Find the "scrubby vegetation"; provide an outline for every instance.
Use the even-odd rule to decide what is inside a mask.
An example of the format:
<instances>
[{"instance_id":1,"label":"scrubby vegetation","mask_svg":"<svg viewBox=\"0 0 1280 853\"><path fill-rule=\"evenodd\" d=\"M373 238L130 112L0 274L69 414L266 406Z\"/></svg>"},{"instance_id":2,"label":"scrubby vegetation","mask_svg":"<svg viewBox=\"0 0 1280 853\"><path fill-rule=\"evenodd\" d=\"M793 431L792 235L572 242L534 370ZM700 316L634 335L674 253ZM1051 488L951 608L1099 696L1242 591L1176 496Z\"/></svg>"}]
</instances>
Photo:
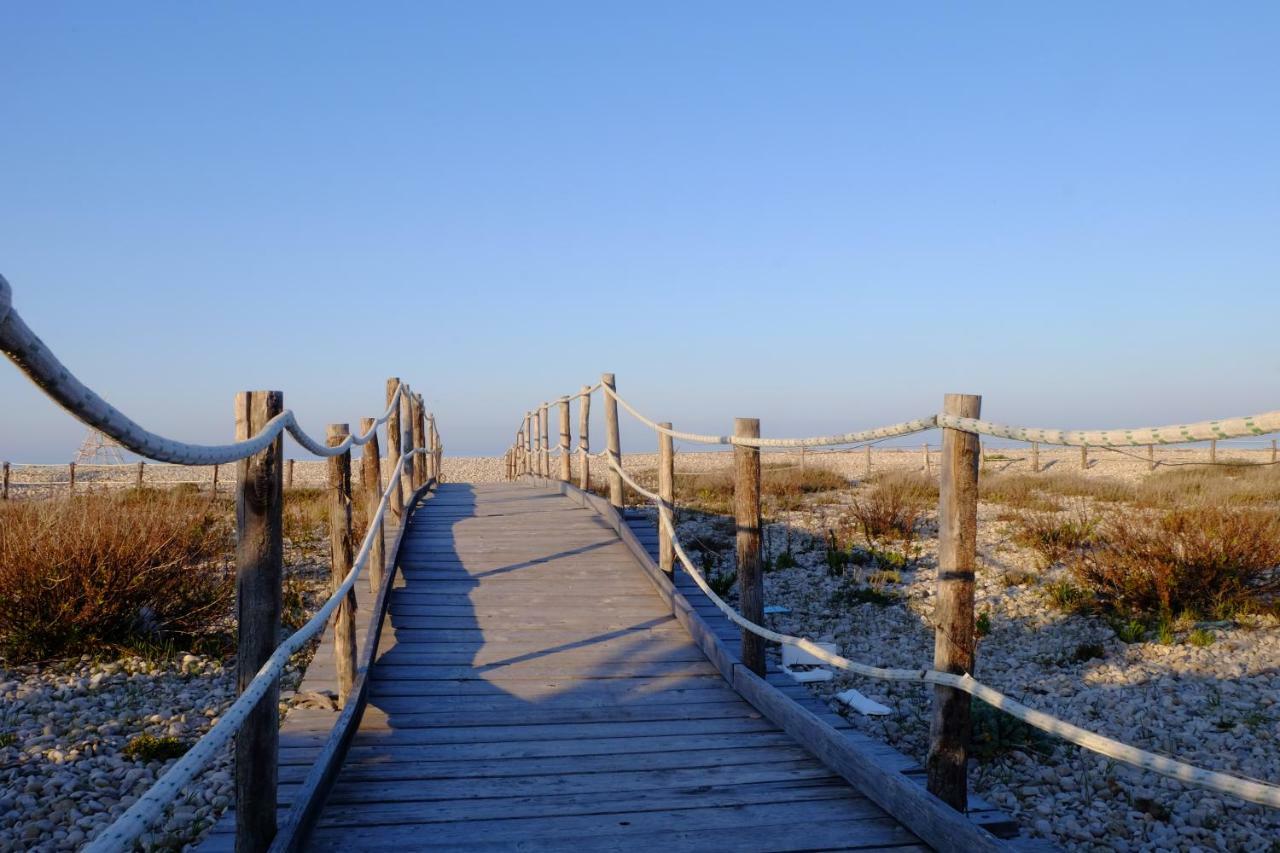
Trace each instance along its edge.
<instances>
[{"instance_id":1,"label":"scrubby vegetation","mask_svg":"<svg viewBox=\"0 0 1280 853\"><path fill-rule=\"evenodd\" d=\"M145 490L110 495L96 494L50 501L14 502L0 506L0 613L0 653L7 662L38 660L74 654L99 653L106 647L133 647L202 634L224 615L234 589L228 559L232 531L227 519L229 506L194 494Z\"/></svg>"}]
</instances>

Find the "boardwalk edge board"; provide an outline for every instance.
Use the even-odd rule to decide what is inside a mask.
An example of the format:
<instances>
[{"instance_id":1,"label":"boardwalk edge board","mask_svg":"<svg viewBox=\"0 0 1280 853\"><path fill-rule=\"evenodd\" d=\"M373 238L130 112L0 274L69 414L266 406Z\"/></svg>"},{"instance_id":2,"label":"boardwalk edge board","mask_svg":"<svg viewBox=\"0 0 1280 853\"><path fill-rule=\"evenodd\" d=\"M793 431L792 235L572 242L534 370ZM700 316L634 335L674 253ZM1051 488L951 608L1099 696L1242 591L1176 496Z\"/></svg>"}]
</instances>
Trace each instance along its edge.
<instances>
[{"instance_id":1,"label":"boardwalk edge board","mask_svg":"<svg viewBox=\"0 0 1280 853\"><path fill-rule=\"evenodd\" d=\"M618 511L606 500L568 483L539 477L525 477L538 487L557 492L596 512L618 534L672 612L724 678L749 703L795 739L817 759L890 814L935 849L947 853L973 851L1005 851L1024 848L1022 844L1002 841L899 772L885 767L826 722L744 667L692 604L657 565Z\"/></svg>"},{"instance_id":2,"label":"boardwalk edge board","mask_svg":"<svg viewBox=\"0 0 1280 853\"><path fill-rule=\"evenodd\" d=\"M294 792L289 812L280 825L269 849L269 853L295 853L303 848L342 766L349 746L359 726L369 695L369 676L387 612L390 595L399 570L399 551L407 531L412 525L412 510L437 486L434 477L413 494L407 506L404 519L386 555L386 566L379 591L371 612L365 641L361 649L356 676L349 699L341 711L301 786Z\"/></svg>"}]
</instances>

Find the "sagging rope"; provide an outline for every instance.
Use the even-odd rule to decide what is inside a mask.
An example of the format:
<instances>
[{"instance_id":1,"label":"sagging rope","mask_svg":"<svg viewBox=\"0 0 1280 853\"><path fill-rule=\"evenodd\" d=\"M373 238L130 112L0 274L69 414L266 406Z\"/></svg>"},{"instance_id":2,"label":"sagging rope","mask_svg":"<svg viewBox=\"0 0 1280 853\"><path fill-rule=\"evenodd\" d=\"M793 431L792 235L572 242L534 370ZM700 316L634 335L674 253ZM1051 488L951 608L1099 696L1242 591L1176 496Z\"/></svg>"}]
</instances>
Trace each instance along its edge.
<instances>
[{"instance_id":1,"label":"sagging rope","mask_svg":"<svg viewBox=\"0 0 1280 853\"><path fill-rule=\"evenodd\" d=\"M874 667L830 652L806 639L773 631L744 617L717 595L697 569L680 542L668 504L659 496L636 483L610 455L606 457L611 467L635 491L655 504L662 524L682 565L700 589L731 622L769 641L793 646L834 667L868 677L884 680L936 684L961 690L1035 727L1083 748L1132 766L1184 782L1235 796L1250 802L1280 808L1280 786L1245 779L1146 751L1085 729L1027 706L976 680L970 674L958 675L927 669L914 670Z\"/></svg>"},{"instance_id":2,"label":"sagging rope","mask_svg":"<svg viewBox=\"0 0 1280 853\"><path fill-rule=\"evenodd\" d=\"M280 644L236 700L213 727L207 732L127 810L83 849L84 853L113 853L131 849L135 841L162 818L166 808L192 779L211 762L233 737L279 675L291 656L325 627L332 614L350 591L369 558L376 537L382 535L382 526L391 495L398 493L406 459L411 456L431 452L424 448L417 448L402 455L394 469L350 571L332 595L310 620Z\"/></svg>"},{"instance_id":3,"label":"sagging rope","mask_svg":"<svg viewBox=\"0 0 1280 853\"><path fill-rule=\"evenodd\" d=\"M83 423L113 438L127 449L150 459L184 465L207 465L224 464L248 457L263 450L285 430L300 444L315 456L330 457L341 455L351 447L366 444L381 425L389 419L401 399L403 384L397 386L389 406L368 431L359 435L352 433L339 444L332 446L314 439L303 430L292 410L286 410L268 421L256 435L244 440L225 445L197 445L180 442L152 433L114 408L71 373L25 323L12 305L12 288L0 275L0 349L39 387L63 408Z\"/></svg>"}]
</instances>

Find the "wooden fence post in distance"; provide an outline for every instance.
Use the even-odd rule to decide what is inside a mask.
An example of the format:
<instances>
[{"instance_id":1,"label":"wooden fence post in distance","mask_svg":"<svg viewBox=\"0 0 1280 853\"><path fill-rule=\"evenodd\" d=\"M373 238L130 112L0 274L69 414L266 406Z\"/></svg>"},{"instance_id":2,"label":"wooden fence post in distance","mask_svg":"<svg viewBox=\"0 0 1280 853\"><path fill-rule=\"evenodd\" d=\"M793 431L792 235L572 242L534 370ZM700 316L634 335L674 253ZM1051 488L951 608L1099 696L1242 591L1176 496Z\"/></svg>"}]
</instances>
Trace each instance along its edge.
<instances>
[{"instance_id":1,"label":"wooden fence post in distance","mask_svg":"<svg viewBox=\"0 0 1280 853\"><path fill-rule=\"evenodd\" d=\"M570 423L570 399L566 397L558 401L559 438L560 460L560 480L567 483L572 479L572 457L570 447L571 440Z\"/></svg>"},{"instance_id":2,"label":"wooden fence post in distance","mask_svg":"<svg viewBox=\"0 0 1280 853\"><path fill-rule=\"evenodd\" d=\"M541 405L540 412L541 444L542 451L541 464L541 472L542 476L549 479L552 475L551 471L549 435L549 405L545 402Z\"/></svg>"},{"instance_id":3,"label":"wooden fence post in distance","mask_svg":"<svg viewBox=\"0 0 1280 853\"><path fill-rule=\"evenodd\" d=\"M607 451L609 456L618 467L622 467L617 400L606 392L603 396L605 410ZM621 513L624 500L622 476L610 466L608 471L609 497L611 505ZM604 373L601 380L603 385L616 391L616 383L614 373Z\"/></svg>"},{"instance_id":4,"label":"wooden fence post in distance","mask_svg":"<svg viewBox=\"0 0 1280 853\"><path fill-rule=\"evenodd\" d=\"M975 659L974 574L976 563L977 514L980 449L978 435L948 428L944 429L940 481L937 601L935 612L935 670L958 674L974 672ZM967 808L967 751L970 734L970 695L957 689L935 685L927 769L928 790L961 812ZM976 395L948 394L944 400L944 414L975 419L980 416L981 397Z\"/></svg>"},{"instance_id":5,"label":"wooden fence post in distance","mask_svg":"<svg viewBox=\"0 0 1280 853\"><path fill-rule=\"evenodd\" d=\"M1033 473L1037 473L1040 471L1039 450L1039 442L1032 442L1031 449L1031 467Z\"/></svg>"},{"instance_id":6,"label":"wooden fence post in distance","mask_svg":"<svg viewBox=\"0 0 1280 853\"><path fill-rule=\"evenodd\" d=\"M421 401L415 393L411 398L411 413L412 445L414 449L423 449L427 448L425 436L425 424ZM415 491L425 483L429 461L426 455L418 454L415 459L414 476L412 480L412 486Z\"/></svg>"},{"instance_id":7,"label":"wooden fence post in distance","mask_svg":"<svg viewBox=\"0 0 1280 853\"><path fill-rule=\"evenodd\" d=\"M1209 458L1210 464L1216 464L1217 451L1217 439L1210 439Z\"/></svg>"},{"instance_id":8,"label":"wooden fence post in distance","mask_svg":"<svg viewBox=\"0 0 1280 853\"><path fill-rule=\"evenodd\" d=\"M525 417L523 428L524 433L523 474L529 475L534 473L533 423L533 412L528 412Z\"/></svg>"},{"instance_id":9,"label":"wooden fence post in distance","mask_svg":"<svg viewBox=\"0 0 1280 853\"><path fill-rule=\"evenodd\" d=\"M236 543L237 675L238 692L242 692L277 647L281 624L283 564L282 521L283 491L282 486L283 438L279 435L267 448L237 463L236 501L237 539ZM237 851L266 851L276 833L279 711L279 682L277 678L245 720L235 738L236 844ZM259 432L268 421L283 412L283 394L278 391L242 392L235 397L236 440L246 440Z\"/></svg>"},{"instance_id":10,"label":"wooden fence post in distance","mask_svg":"<svg viewBox=\"0 0 1280 853\"><path fill-rule=\"evenodd\" d=\"M659 432L658 493L663 503L658 511L668 518L673 527L675 523L674 511L674 442L669 434ZM659 563L662 570L669 575L673 574L675 557L673 541L665 525L659 520ZM669 430L673 426L669 421L659 425Z\"/></svg>"},{"instance_id":11,"label":"wooden fence post in distance","mask_svg":"<svg viewBox=\"0 0 1280 853\"><path fill-rule=\"evenodd\" d=\"M531 416L532 417L533 447L533 473L538 476L543 476L543 453L541 443L540 409L535 407Z\"/></svg>"},{"instance_id":12,"label":"wooden fence post in distance","mask_svg":"<svg viewBox=\"0 0 1280 853\"><path fill-rule=\"evenodd\" d=\"M349 448L342 453L327 459L328 477L332 588L335 592L352 568L354 555L352 526L351 453ZM334 615L334 655L338 684L339 706L345 705L354 682L356 666L355 592L353 587L343 599ZM341 444L350 434L349 424L340 423L327 426L327 444L331 447Z\"/></svg>"},{"instance_id":13,"label":"wooden fence post in distance","mask_svg":"<svg viewBox=\"0 0 1280 853\"><path fill-rule=\"evenodd\" d=\"M74 494L76 482L76 462L71 462L68 467L69 473L69 494Z\"/></svg>"},{"instance_id":14,"label":"wooden fence post in distance","mask_svg":"<svg viewBox=\"0 0 1280 853\"><path fill-rule=\"evenodd\" d=\"M385 405L391 411L386 423L387 449L387 459L389 463L388 477L389 479L402 454L401 448L400 405L392 406L392 401L400 384L400 377L389 377L385 384ZM404 507L402 490L398 489L390 496L389 506L396 528L401 527L403 523Z\"/></svg>"},{"instance_id":15,"label":"wooden fence post in distance","mask_svg":"<svg viewBox=\"0 0 1280 853\"><path fill-rule=\"evenodd\" d=\"M0 499L9 500L10 470L10 463L4 460L2 467L2 491L0 491Z\"/></svg>"},{"instance_id":16,"label":"wooden fence post in distance","mask_svg":"<svg viewBox=\"0 0 1280 853\"><path fill-rule=\"evenodd\" d=\"M1147 447L1148 470L1151 471L1155 469L1156 465L1154 455L1154 445L1150 443Z\"/></svg>"},{"instance_id":17,"label":"wooden fence post in distance","mask_svg":"<svg viewBox=\"0 0 1280 853\"><path fill-rule=\"evenodd\" d=\"M590 386L584 385L580 392L579 435L580 457L579 488L584 491L590 490L589 430L589 417L591 397Z\"/></svg>"},{"instance_id":18,"label":"wooden fence post in distance","mask_svg":"<svg viewBox=\"0 0 1280 853\"><path fill-rule=\"evenodd\" d=\"M734 506L736 525L736 549L740 612L747 619L758 624L763 624L763 570L761 550L762 529L760 498L761 486L760 450L756 447L734 444ZM742 633L742 660L745 665L762 678L766 676L765 640L743 628ZM760 420L753 418L735 418L734 437L760 437Z\"/></svg>"},{"instance_id":19,"label":"wooden fence post in distance","mask_svg":"<svg viewBox=\"0 0 1280 853\"><path fill-rule=\"evenodd\" d=\"M1080 450L1080 464L1081 470L1087 470L1089 465L1088 460L1088 445L1081 445Z\"/></svg>"},{"instance_id":20,"label":"wooden fence post in distance","mask_svg":"<svg viewBox=\"0 0 1280 853\"><path fill-rule=\"evenodd\" d=\"M414 441L412 405L412 395L409 385L404 385L399 408L401 432L401 451L404 456L404 465L400 482L401 501L404 507L404 515L403 522L407 524L409 515L412 511L412 502L415 489L415 469L418 462L417 454L407 455L415 449Z\"/></svg>"},{"instance_id":21,"label":"wooden fence post in distance","mask_svg":"<svg viewBox=\"0 0 1280 853\"><path fill-rule=\"evenodd\" d=\"M212 493L215 497L218 495L220 466L216 464L213 466L212 487Z\"/></svg>"},{"instance_id":22,"label":"wooden fence post in distance","mask_svg":"<svg viewBox=\"0 0 1280 853\"><path fill-rule=\"evenodd\" d=\"M366 501L368 518L371 527L378 528L373 540L369 561L369 576L370 590L376 594L380 587L385 567L384 528L381 522L375 520L383 489L382 485L380 451L376 429L376 418L362 418L360 426L361 435L374 430L373 435L363 447L361 466L361 485Z\"/></svg>"}]
</instances>

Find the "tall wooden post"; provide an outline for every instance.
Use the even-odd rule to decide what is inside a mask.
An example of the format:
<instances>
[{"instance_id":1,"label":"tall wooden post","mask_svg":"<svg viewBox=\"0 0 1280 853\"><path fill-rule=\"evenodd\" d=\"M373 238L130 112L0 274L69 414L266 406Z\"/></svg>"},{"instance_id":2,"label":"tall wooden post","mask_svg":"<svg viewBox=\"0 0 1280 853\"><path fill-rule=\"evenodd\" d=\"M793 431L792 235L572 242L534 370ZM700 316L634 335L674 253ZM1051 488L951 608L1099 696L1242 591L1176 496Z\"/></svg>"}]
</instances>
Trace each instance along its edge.
<instances>
[{"instance_id":1,"label":"tall wooden post","mask_svg":"<svg viewBox=\"0 0 1280 853\"><path fill-rule=\"evenodd\" d=\"M1087 470L1088 466L1088 446L1083 444L1080 448L1080 464L1081 470Z\"/></svg>"},{"instance_id":2,"label":"tall wooden post","mask_svg":"<svg viewBox=\"0 0 1280 853\"><path fill-rule=\"evenodd\" d=\"M622 464L617 400L606 392L603 396L605 412L607 451L614 464L620 468ZM623 482L620 474L610 466L608 474L610 504L621 513L624 501ZM611 373L603 373L601 382L605 387L616 390L615 376Z\"/></svg>"},{"instance_id":3,"label":"tall wooden post","mask_svg":"<svg viewBox=\"0 0 1280 853\"><path fill-rule=\"evenodd\" d=\"M1153 471L1156 466L1154 455L1154 445L1150 443L1147 447L1148 470Z\"/></svg>"},{"instance_id":4,"label":"tall wooden post","mask_svg":"<svg viewBox=\"0 0 1280 853\"><path fill-rule=\"evenodd\" d=\"M69 494L74 495L76 482L76 462L72 462L68 464L69 474Z\"/></svg>"},{"instance_id":5,"label":"tall wooden post","mask_svg":"<svg viewBox=\"0 0 1280 853\"><path fill-rule=\"evenodd\" d=\"M762 524L760 499L761 485L760 449L756 447L734 444L734 506L736 525L736 549L740 612L747 619L758 624L763 624L763 570L761 550ZM742 659L744 664L762 678L766 676L765 647L763 639L744 629L742 633ZM760 437L760 421L754 418L735 418L734 437Z\"/></svg>"},{"instance_id":6,"label":"tall wooden post","mask_svg":"<svg viewBox=\"0 0 1280 853\"><path fill-rule=\"evenodd\" d=\"M7 460L2 463L2 487L0 487L0 499L5 500L9 500L10 472L10 464Z\"/></svg>"},{"instance_id":7,"label":"tall wooden post","mask_svg":"<svg viewBox=\"0 0 1280 853\"><path fill-rule=\"evenodd\" d=\"M145 461L140 460L137 464L135 480L135 488L140 491L143 487L144 479Z\"/></svg>"},{"instance_id":8,"label":"tall wooden post","mask_svg":"<svg viewBox=\"0 0 1280 853\"><path fill-rule=\"evenodd\" d=\"M658 494L662 501L659 511L674 527L674 442L669 434L659 432ZM675 556L672 538L666 527L659 519L659 562L661 569L669 575L673 573ZM672 425L669 421L659 425L669 430Z\"/></svg>"},{"instance_id":9,"label":"tall wooden post","mask_svg":"<svg viewBox=\"0 0 1280 853\"><path fill-rule=\"evenodd\" d=\"M213 466L212 485L212 492L215 497L218 495L219 487L219 478L220 466L216 464Z\"/></svg>"},{"instance_id":10,"label":"tall wooden post","mask_svg":"<svg viewBox=\"0 0 1280 853\"><path fill-rule=\"evenodd\" d=\"M931 471L930 456L928 443L926 442L922 444L923 465L923 469L927 476Z\"/></svg>"},{"instance_id":11,"label":"tall wooden post","mask_svg":"<svg viewBox=\"0 0 1280 853\"><path fill-rule=\"evenodd\" d=\"M871 445L867 444L864 449L865 451L865 472L868 477L872 474L872 454Z\"/></svg>"},{"instance_id":12,"label":"tall wooden post","mask_svg":"<svg viewBox=\"0 0 1280 853\"><path fill-rule=\"evenodd\" d=\"M1031 447L1031 467L1033 473L1037 473L1040 471L1039 448L1039 442L1032 442Z\"/></svg>"},{"instance_id":13,"label":"tall wooden post","mask_svg":"<svg viewBox=\"0 0 1280 853\"><path fill-rule=\"evenodd\" d=\"M342 453L327 459L329 502L332 588L335 593L352 568L354 555L352 523L351 453L349 448ZM355 594L353 586L342 600L334 614L334 653L338 684L339 704L345 705L355 679L356 661ZM328 424L327 431L328 446L340 445L350 434L349 424Z\"/></svg>"},{"instance_id":14,"label":"tall wooden post","mask_svg":"<svg viewBox=\"0 0 1280 853\"><path fill-rule=\"evenodd\" d=\"M361 463L361 485L365 496L370 526L376 528L369 559L369 578L370 590L376 594L380 587L385 568L384 528L382 522L377 520L377 509L380 504L383 490L382 482L380 452L375 418L362 418L360 426L361 435L373 431L371 438L363 447Z\"/></svg>"},{"instance_id":15,"label":"tall wooden post","mask_svg":"<svg viewBox=\"0 0 1280 853\"><path fill-rule=\"evenodd\" d=\"M415 468L418 463L416 454L410 454L415 448L414 443L412 405L412 394L409 385L403 385L399 408L399 420L401 431L400 449L405 461L400 482L401 499L404 509L402 522L406 524L412 509L412 502L415 489Z\"/></svg>"},{"instance_id":16,"label":"tall wooden post","mask_svg":"<svg viewBox=\"0 0 1280 853\"><path fill-rule=\"evenodd\" d=\"M1277 440L1272 438L1271 443L1271 454L1270 459L1271 463L1277 463Z\"/></svg>"},{"instance_id":17,"label":"tall wooden post","mask_svg":"<svg viewBox=\"0 0 1280 853\"><path fill-rule=\"evenodd\" d=\"M591 398L591 391L590 386L584 385L580 391L579 430L580 465L579 478L579 488L584 491L590 490L590 475L589 418Z\"/></svg>"},{"instance_id":18,"label":"tall wooden post","mask_svg":"<svg viewBox=\"0 0 1280 853\"><path fill-rule=\"evenodd\" d=\"M430 443L432 463L430 474L430 478L440 483L442 476L442 448L434 414L428 412L427 421L427 432Z\"/></svg>"},{"instance_id":19,"label":"tall wooden post","mask_svg":"<svg viewBox=\"0 0 1280 853\"><path fill-rule=\"evenodd\" d=\"M549 479L551 475L549 432L549 404L544 402L541 406L540 411L541 445L542 449L541 468L541 472L542 476Z\"/></svg>"},{"instance_id":20,"label":"tall wooden post","mask_svg":"<svg viewBox=\"0 0 1280 853\"><path fill-rule=\"evenodd\" d=\"M426 449L425 430L425 424L420 397L415 394L411 396L411 410L412 446L416 449ZM427 467L429 463L427 455L418 454L415 459L414 476L411 481L415 491L421 487L425 481Z\"/></svg>"},{"instance_id":21,"label":"tall wooden post","mask_svg":"<svg viewBox=\"0 0 1280 853\"><path fill-rule=\"evenodd\" d=\"M543 457L541 441L541 434L542 435L540 423L541 417L540 409L536 407L532 414L533 446L533 473L538 476L543 476L542 463Z\"/></svg>"},{"instance_id":22,"label":"tall wooden post","mask_svg":"<svg viewBox=\"0 0 1280 853\"><path fill-rule=\"evenodd\" d=\"M535 473L534 450L533 444L534 438L533 419L534 413L530 412L526 414L523 426L524 430L524 447L523 474L528 475Z\"/></svg>"},{"instance_id":23,"label":"tall wooden post","mask_svg":"<svg viewBox=\"0 0 1280 853\"><path fill-rule=\"evenodd\" d=\"M400 384L400 377L389 377L385 384L385 406L391 411L386 423L387 449L387 459L389 464L388 479L398 463L402 454L401 446L400 405L392 406L392 401ZM396 528L403 527L404 507L403 489L396 489L389 498L389 507Z\"/></svg>"},{"instance_id":24,"label":"tall wooden post","mask_svg":"<svg viewBox=\"0 0 1280 853\"><path fill-rule=\"evenodd\" d=\"M1216 464L1216 459L1217 439L1211 439L1209 449L1209 460L1210 464Z\"/></svg>"},{"instance_id":25,"label":"tall wooden post","mask_svg":"<svg viewBox=\"0 0 1280 853\"><path fill-rule=\"evenodd\" d=\"M976 660L974 597L976 557L978 485L980 447L977 434L947 428L943 430L940 483L937 600L935 612L935 670L957 674L973 673ZM963 691L935 685L927 769L928 790L961 812L967 808L966 762L970 730L970 696ZM976 395L948 394L944 400L944 414L975 419L980 416L981 397Z\"/></svg>"},{"instance_id":26,"label":"tall wooden post","mask_svg":"<svg viewBox=\"0 0 1280 853\"><path fill-rule=\"evenodd\" d=\"M290 459L287 463L286 471L285 488L292 489L294 482L294 468L296 460Z\"/></svg>"},{"instance_id":27,"label":"tall wooden post","mask_svg":"<svg viewBox=\"0 0 1280 853\"><path fill-rule=\"evenodd\" d=\"M570 405L569 398L565 397L558 401L559 440L560 458L560 481L569 482L572 476L572 458L570 446L571 439L570 426Z\"/></svg>"},{"instance_id":28,"label":"tall wooden post","mask_svg":"<svg viewBox=\"0 0 1280 853\"><path fill-rule=\"evenodd\" d=\"M236 547L237 671L238 691L242 693L276 648L281 626L283 565L282 515L283 498L282 482L283 440L280 435L267 448L237 463L236 507L237 535ZM279 683L277 678L239 728L235 739L236 849L242 853L267 851L276 831L279 710ZM242 392L235 397L236 440L246 440L259 432L266 423L283 411L283 394L278 391Z\"/></svg>"}]
</instances>

